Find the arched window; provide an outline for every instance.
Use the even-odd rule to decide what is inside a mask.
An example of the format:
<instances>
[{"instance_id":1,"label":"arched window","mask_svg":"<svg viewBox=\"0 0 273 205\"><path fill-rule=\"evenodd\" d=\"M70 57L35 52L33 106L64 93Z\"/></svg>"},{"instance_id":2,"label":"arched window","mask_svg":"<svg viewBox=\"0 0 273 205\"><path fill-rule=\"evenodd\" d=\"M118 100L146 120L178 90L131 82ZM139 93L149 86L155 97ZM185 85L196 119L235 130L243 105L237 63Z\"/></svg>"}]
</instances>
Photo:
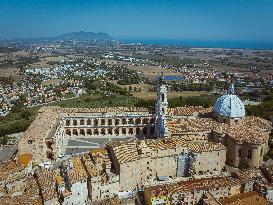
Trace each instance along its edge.
<instances>
[{"instance_id":1,"label":"arched window","mask_svg":"<svg viewBox=\"0 0 273 205\"><path fill-rule=\"evenodd\" d=\"M101 130L101 134L104 135L105 135L105 129L103 127Z\"/></svg>"},{"instance_id":2,"label":"arched window","mask_svg":"<svg viewBox=\"0 0 273 205\"><path fill-rule=\"evenodd\" d=\"M73 120L73 125L76 126L77 126L77 120Z\"/></svg>"},{"instance_id":3,"label":"arched window","mask_svg":"<svg viewBox=\"0 0 273 205\"><path fill-rule=\"evenodd\" d=\"M108 125L112 125L112 119L108 119Z\"/></svg>"},{"instance_id":4,"label":"arched window","mask_svg":"<svg viewBox=\"0 0 273 205\"><path fill-rule=\"evenodd\" d=\"M84 120L82 118L80 121L80 125L84 125Z\"/></svg>"},{"instance_id":5,"label":"arched window","mask_svg":"<svg viewBox=\"0 0 273 205\"><path fill-rule=\"evenodd\" d=\"M164 101L165 99L165 95L163 93L161 96L161 101Z\"/></svg>"},{"instance_id":6,"label":"arched window","mask_svg":"<svg viewBox=\"0 0 273 205\"><path fill-rule=\"evenodd\" d=\"M94 126L98 126L98 119L95 119L94 122Z\"/></svg>"}]
</instances>

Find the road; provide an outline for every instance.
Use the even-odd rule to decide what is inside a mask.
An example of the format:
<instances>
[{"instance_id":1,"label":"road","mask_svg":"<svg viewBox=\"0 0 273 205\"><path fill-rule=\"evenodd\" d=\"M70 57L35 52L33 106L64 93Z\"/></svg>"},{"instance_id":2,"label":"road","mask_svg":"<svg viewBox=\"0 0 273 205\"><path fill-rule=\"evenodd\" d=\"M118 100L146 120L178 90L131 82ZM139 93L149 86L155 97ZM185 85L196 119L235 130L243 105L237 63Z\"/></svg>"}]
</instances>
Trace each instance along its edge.
<instances>
[{"instance_id":1,"label":"road","mask_svg":"<svg viewBox=\"0 0 273 205\"><path fill-rule=\"evenodd\" d=\"M10 102L6 95L4 94L2 94L2 96L7 104L8 104L9 107L12 107L13 106Z\"/></svg>"}]
</instances>

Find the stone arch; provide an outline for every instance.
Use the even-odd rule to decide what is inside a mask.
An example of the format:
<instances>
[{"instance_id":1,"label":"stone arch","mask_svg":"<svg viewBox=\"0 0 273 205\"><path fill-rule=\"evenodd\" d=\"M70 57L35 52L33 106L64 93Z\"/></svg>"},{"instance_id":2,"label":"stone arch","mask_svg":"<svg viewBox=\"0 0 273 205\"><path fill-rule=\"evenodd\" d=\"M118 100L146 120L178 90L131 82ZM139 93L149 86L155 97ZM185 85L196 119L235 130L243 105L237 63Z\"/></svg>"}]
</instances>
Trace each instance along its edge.
<instances>
[{"instance_id":1,"label":"stone arch","mask_svg":"<svg viewBox=\"0 0 273 205\"><path fill-rule=\"evenodd\" d=\"M133 132L133 128L129 128L129 134L133 135L131 134L135 133Z\"/></svg>"},{"instance_id":2,"label":"stone arch","mask_svg":"<svg viewBox=\"0 0 273 205\"><path fill-rule=\"evenodd\" d=\"M86 136L85 135L85 130L84 129L80 129L80 135Z\"/></svg>"},{"instance_id":3,"label":"stone arch","mask_svg":"<svg viewBox=\"0 0 273 205\"><path fill-rule=\"evenodd\" d=\"M91 125L91 119L88 119L87 121L87 125Z\"/></svg>"},{"instance_id":4,"label":"stone arch","mask_svg":"<svg viewBox=\"0 0 273 205\"><path fill-rule=\"evenodd\" d=\"M105 125L105 119L101 119L100 122L101 120L101 125Z\"/></svg>"},{"instance_id":5,"label":"stone arch","mask_svg":"<svg viewBox=\"0 0 273 205\"><path fill-rule=\"evenodd\" d=\"M119 125L120 120L119 119L115 119L115 125Z\"/></svg>"},{"instance_id":6,"label":"stone arch","mask_svg":"<svg viewBox=\"0 0 273 205\"><path fill-rule=\"evenodd\" d=\"M126 128L122 128L122 134L125 135L126 135Z\"/></svg>"},{"instance_id":7,"label":"stone arch","mask_svg":"<svg viewBox=\"0 0 273 205\"><path fill-rule=\"evenodd\" d=\"M247 159L250 159L251 161L252 157L252 151L253 150L249 149L247 155Z\"/></svg>"},{"instance_id":8,"label":"stone arch","mask_svg":"<svg viewBox=\"0 0 273 205\"><path fill-rule=\"evenodd\" d=\"M71 130L70 129L66 129L66 135L72 136L71 135Z\"/></svg>"},{"instance_id":9,"label":"stone arch","mask_svg":"<svg viewBox=\"0 0 273 205\"><path fill-rule=\"evenodd\" d=\"M112 119L108 119L108 125L112 125Z\"/></svg>"},{"instance_id":10,"label":"stone arch","mask_svg":"<svg viewBox=\"0 0 273 205\"><path fill-rule=\"evenodd\" d=\"M115 134L118 135L119 135L119 128L116 128L115 130Z\"/></svg>"},{"instance_id":11,"label":"stone arch","mask_svg":"<svg viewBox=\"0 0 273 205\"><path fill-rule=\"evenodd\" d=\"M73 120L73 125L76 126L78 125L76 124L78 124L76 119Z\"/></svg>"},{"instance_id":12,"label":"stone arch","mask_svg":"<svg viewBox=\"0 0 273 205\"><path fill-rule=\"evenodd\" d=\"M130 118L128 122L130 124L134 124L134 119L132 118Z\"/></svg>"},{"instance_id":13,"label":"stone arch","mask_svg":"<svg viewBox=\"0 0 273 205\"><path fill-rule=\"evenodd\" d=\"M105 129L103 127L101 130L101 135L105 135L106 133Z\"/></svg>"},{"instance_id":14,"label":"stone arch","mask_svg":"<svg viewBox=\"0 0 273 205\"><path fill-rule=\"evenodd\" d=\"M84 119L81 119L80 121L80 125L84 125Z\"/></svg>"},{"instance_id":15,"label":"stone arch","mask_svg":"<svg viewBox=\"0 0 273 205\"><path fill-rule=\"evenodd\" d=\"M136 124L141 124L141 118L137 118L136 120Z\"/></svg>"},{"instance_id":16,"label":"stone arch","mask_svg":"<svg viewBox=\"0 0 273 205\"><path fill-rule=\"evenodd\" d=\"M148 121L150 121L146 118L143 119L143 124L148 124Z\"/></svg>"},{"instance_id":17,"label":"stone arch","mask_svg":"<svg viewBox=\"0 0 273 205\"><path fill-rule=\"evenodd\" d=\"M155 132L155 127L151 127L150 130L150 134L154 134Z\"/></svg>"},{"instance_id":18,"label":"stone arch","mask_svg":"<svg viewBox=\"0 0 273 205\"><path fill-rule=\"evenodd\" d=\"M92 135L92 130L91 129L87 129L87 133L88 135Z\"/></svg>"},{"instance_id":19,"label":"stone arch","mask_svg":"<svg viewBox=\"0 0 273 205\"><path fill-rule=\"evenodd\" d=\"M122 125L126 125L127 123L127 121L124 117L122 120Z\"/></svg>"},{"instance_id":20,"label":"stone arch","mask_svg":"<svg viewBox=\"0 0 273 205\"><path fill-rule=\"evenodd\" d=\"M66 120L66 126L70 126L71 122L70 120Z\"/></svg>"},{"instance_id":21,"label":"stone arch","mask_svg":"<svg viewBox=\"0 0 273 205\"><path fill-rule=\"evenodd\" d=\"M108 134L111 135L113 134L113 129L111 128L108 129Z\"/></svg>"},{"instance_id":22,"label":"stone arch","mask_svg":"<svg viewBox=\"0 0 273 205\"><path fill-rule=\"evenodd\" d=\"M141 132L140 128L138 126L136 129L136 134L138 134L138 136Z\"/></svg>"},{"instance_id":23,"label":"stone arch","mask_svg":"<svg viewBox=\"0 0 273 205\"><path fill-rule=\"evenodd\" d=\"M78 135L78 130L77 129L73 129L73 135L79 136Z\"/></svg>"},{"instance_id":24,"label":"stone arch","mask_svg":"<svg viewBox=\"0 0 273 205\"><path fill-rule=\"evenodd\" d=\"M99 135L99 133L98 129L94 129L94 135Z\"/></svg>"},{"instance_id":25,"label":"stone arch","mask_svg":"<svg viewBox=\"0 0 273 205\"><path fill-rule=\"evenodd\" d=\"M145 127L143 129L143 134L146 135L148 134L148 129L149 128Z\"/></svg>"},{"instance_id":26,"label":"stone arch","mask_svg":"<svg viewBox=\"0 0 273 205\"><path fill-rule=\"evenodd\" d=\"M98 126L98 119L95 119L94 122L94 126Z\"/></svg>"}]
</instances>

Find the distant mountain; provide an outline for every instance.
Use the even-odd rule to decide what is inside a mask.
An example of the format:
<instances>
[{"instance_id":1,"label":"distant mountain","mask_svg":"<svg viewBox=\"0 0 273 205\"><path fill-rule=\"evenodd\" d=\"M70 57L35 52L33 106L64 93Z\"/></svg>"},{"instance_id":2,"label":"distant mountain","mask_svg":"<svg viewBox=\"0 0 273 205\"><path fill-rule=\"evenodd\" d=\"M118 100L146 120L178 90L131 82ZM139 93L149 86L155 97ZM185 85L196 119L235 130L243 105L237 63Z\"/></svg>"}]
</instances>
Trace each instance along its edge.
<instances>
[{"instance_id":1,"label":"distant mountain","mask_svg":"<svg viewBox=\"0 0 273 205\"><path fill-rule=\"evenodd\" d=\"M61 40L65 41L70 40L91 41L105 42L113 40L113 39L109 34L100 32L97 33L93 32L87 32L82 31L78 32L74 32L56 36L46 37L41 37L23 38L5 39L1 39L4 40L18 40L28 42L50 41L56 41Z\"/></svg>"},{"instance_id":2,"label":"distant mountain","mask_svg":"<svg viewBox=\"0 0 273 205\"><path fill-rule=\"evenodd\" d=\"M98 33L92 32L87 32L82 31L78 32L74 32L66 34L64 34L59 36L53 37L54 39L69 40L92 40L105 41L112 40L112 38L108 35L110 34L99 32Z\"/></svg>"}]
</instances>

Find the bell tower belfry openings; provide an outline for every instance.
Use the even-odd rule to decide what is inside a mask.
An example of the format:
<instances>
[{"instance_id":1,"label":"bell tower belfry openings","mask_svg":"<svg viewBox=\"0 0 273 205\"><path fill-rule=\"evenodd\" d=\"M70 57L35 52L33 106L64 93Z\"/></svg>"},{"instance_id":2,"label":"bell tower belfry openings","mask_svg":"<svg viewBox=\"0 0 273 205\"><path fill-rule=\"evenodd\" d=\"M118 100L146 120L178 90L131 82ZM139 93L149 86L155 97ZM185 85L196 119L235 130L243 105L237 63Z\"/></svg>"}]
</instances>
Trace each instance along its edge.
<instances>
[{"instance_id":1,"label":"bell tower belfry openings","mask_svg":"<svg viewBox=\"0 0 273 205\"><path fill-rule=\"evenodd\" d=\"M164 82L163 72L161 76L159 79L159 83L157 87L157 93L156 110L155 123L156 129L155 133L155 137L160 138L166 137L168 136L168 132L167 125L166 126L167 119L166 117L168 108L167 93L167 88Z\"/></svg>"}]
</instances>

